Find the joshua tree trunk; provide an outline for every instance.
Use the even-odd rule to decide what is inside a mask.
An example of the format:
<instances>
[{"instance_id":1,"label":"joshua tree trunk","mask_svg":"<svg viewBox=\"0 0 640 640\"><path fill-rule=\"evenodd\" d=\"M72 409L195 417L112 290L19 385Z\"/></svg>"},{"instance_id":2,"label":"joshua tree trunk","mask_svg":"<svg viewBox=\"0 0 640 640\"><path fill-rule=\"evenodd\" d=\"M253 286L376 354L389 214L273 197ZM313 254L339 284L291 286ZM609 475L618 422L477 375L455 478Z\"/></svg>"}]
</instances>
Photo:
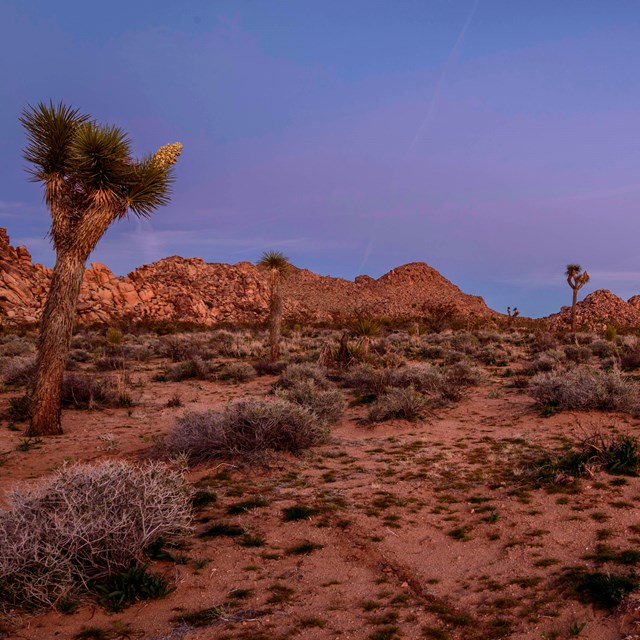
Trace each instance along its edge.
<instances>
[{"instance_id":1,"label":"joshua tree trunk","mask_svg":"<svg viewBox=\"0 0 640 640\"><path fill-rule=\"evenodd\" d=\"M280 274L275 269L271 276L271 289L269 323L270 349L271 360L275 361L279 358L280 350L281 329L283 310L283 300L282 295Z\"/></svg>"},{"instance_id":2,"label":"joshua tree trunk","mask_svg":"<svg viewBox=\"0 0 640 640\"><path fill-rule=\"evenodd\" d=\"M41 323L41 333L39 339L37 362L37 376L35 381L32 406L33 411L28 436L62 434L61 421L61 401L62 379L74 325L77 304L85 268L85 258L67 250L58 254Z\"/></svg>"},{"instance_id":3,"label":"joshua tree trunk","mask_svg":"<svg viewBox=\"0 0 640 640\"><path fill-rule=\"evenodd\" d=\"M573 289L572 303L571 314L571 332L574 333L576 332L576 311L577 301L578 289L577 287Z\"/></svg>"}]
</instances>

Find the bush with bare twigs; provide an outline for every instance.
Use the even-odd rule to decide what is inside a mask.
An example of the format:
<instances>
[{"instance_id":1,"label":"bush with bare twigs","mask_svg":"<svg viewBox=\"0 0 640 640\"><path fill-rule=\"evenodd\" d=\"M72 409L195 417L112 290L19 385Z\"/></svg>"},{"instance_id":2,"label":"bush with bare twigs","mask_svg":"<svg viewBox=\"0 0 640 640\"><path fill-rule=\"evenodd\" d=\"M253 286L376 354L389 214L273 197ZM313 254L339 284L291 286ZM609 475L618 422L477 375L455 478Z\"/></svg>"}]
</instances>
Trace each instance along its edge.
<instances>
[{"instance_id":1,"label":"bush with bare twigs","mask_svg":"<svg viewBox=\"0 0 640 640\"><path fill-rule=\"evenodd\" d=\"M532 380L529 386L529 394L535 399L537 404L547 409L607 410L637 413L640 402L640 396L637 384L624 378L617 370L604 371L589 367L576 367L576 369L538 374Z\"/></svg>"},{"instance_id":2,"label":"bush with bare twigs","mask_svg":"<svg viewBox=\"0 0 640 640\"><path fill-rule=\"evenodd\" d=\"M191 462L199 462L219 458L259 459L270 451L287 451L295 454L305 449L323 442L328 438L329 432L325 424L310 412L300 406L280 398L270 400L254 399L243 400L229 406L221 412L188 412L181 416L165 439L165 447L169 453L188 454Z\"/></svg>"},{"instance_id":3,"label":"bush with bare twigs","mask_svg":"<svg viewBox=\"0 0 640 640\"><path fill-rule=\"evenodd\" d=\"M19 606L30 609L51 606L69 594L87 589L90 581L107 578L127 569L142 558L143 549L161 537L186 532L189 528L191 516L188 486L181 473L161 463L156 463L141 467L122 461L109 461L94 465L67 466L36 485L19 488L8 494L10 510L0 511L0 607Z\"/></svg>"}]
</instances>

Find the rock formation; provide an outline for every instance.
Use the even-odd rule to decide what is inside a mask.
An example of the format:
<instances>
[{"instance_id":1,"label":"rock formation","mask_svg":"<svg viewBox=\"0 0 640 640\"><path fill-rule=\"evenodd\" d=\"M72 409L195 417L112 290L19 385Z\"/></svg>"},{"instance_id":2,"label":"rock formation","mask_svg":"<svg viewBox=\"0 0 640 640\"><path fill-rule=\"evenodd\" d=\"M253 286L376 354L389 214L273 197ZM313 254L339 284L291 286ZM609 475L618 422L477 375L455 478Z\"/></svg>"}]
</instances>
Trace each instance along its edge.
<instances>
[{"instance_id":1,"label":"rock formation","mask_svg":"<svg viewBox=\"0 0 640 640\"><path fill-rule=\"evenodd\" d=\"M626 301L605 289L601 289L591 293L576 305L576 317L578 330L584 330L599 331L605 329L607 324L612 324L618 327L626 327L640 324L640 296L634 296ZM548 317L550 329L569 329L571 325L571 307L566 306L558 313Z\"/></svg>"},{"instance_id":2,"label":"rock formation","mask_svg":"<svg viewBox=\"0 0 640 640\"><path fill-rule=\"evenodd\" d=\"M257 322L266 319L268 308L268 287L265 275L251 263L243 262L234 265L207 263L200 259L173 256L138 268L125 277L116 276L104 264L94 263L85 273L78 309L78 321L84 324L108 324L120 318L126 318L134 322L144 320L189 322L208 326L225 322ZM285 312L287 317L304 322L338 321L351 318L357 313L397 319L427 315L429 308L445 306L466 317L499 317L488 308L481 297L466 294L425 263L412 263L394 269L377 280L365 275L358 276L354 281L317 275L307 270L294 268L284 284ZM0 324L34 323L39 319L47 292L52 270L32 262L26 247L12 248L5 229L0 229Z\"/></svg>"}]
</instances>

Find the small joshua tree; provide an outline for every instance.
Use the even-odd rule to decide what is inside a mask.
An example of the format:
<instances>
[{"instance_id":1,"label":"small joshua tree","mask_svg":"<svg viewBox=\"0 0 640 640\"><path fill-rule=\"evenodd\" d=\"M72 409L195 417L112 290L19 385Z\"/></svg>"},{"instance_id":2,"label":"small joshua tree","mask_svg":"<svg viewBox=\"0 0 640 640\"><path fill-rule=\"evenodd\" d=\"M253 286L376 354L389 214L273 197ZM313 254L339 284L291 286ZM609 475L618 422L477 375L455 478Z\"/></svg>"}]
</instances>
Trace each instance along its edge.
<instances>
[{"instance_id":1,"label":"small joshua tree","mask_svg":"<svg viewBox=\"0 0 640 640\"><path fill-rule=\"evenodd\" d=\"M283 313L282 281L288 274L291 266L288 259L283 253L276 251L268 251L263 254L257 264L258 267L267 271L269 276L270 291L269 314L270 359L275 362L279 357L280 349L281 329Z\"/></svg>"},{"instance_id":2,"label":"small joshua tree","mask_svg":"<svg viewBox=\"0 0 640 640\"><path fill-rule=\"evenodd\" d=\"M61 392L64 367L69 348L86 260L110 225L130 212L141 217L148 217L157 207L168 204L172 180L172 168L181 152L182 145L178 143L163 146L154 154L138 159L132 158L129 139L124 131L114 126L98 124L88 116L63 104L41 103L23 111L20 121L28 134L24 157L32 166L30 172L34 181L43 183L46 203L51 213L50 235L56 254L56 262L42 318L32 404L30 435L53 435L61 433Z\"/></svg>"},{"instance_id":3,"label":"small joshua tree","mask_svg":"<svg viewBox=\"0 0 640 640\"><path fill-rule=\"evenodd\" d=\"M591 279L587 271L582 271L580 264L570 264L567 265L565 274L569 285L572 289L571 325L571 330L574 334L576 331L576 308L578 291Z\"/></svg>"}]
</instances>

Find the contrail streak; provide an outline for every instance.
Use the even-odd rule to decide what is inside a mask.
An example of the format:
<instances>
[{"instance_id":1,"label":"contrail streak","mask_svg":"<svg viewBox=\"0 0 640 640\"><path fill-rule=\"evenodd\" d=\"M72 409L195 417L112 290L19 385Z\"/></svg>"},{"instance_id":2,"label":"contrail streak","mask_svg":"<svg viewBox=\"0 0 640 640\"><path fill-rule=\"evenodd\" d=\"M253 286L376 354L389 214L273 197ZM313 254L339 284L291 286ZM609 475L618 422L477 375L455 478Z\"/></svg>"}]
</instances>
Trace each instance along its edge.
<instances>
[{"instance_id":1,"label":"contrail streak","mask_svg":"<svg viewBox=\"0 0 640 640\"><path fill-rule=\"evenodd\" d=\"M448 72L456 57L479 4L479 0L475 0L473 5L449 55L441 72L424 119L417 131L410 145L410 149L413 149L415 145L426 129L432 119L439 101L443 84Z\"/></svg>"}]
</instances>

